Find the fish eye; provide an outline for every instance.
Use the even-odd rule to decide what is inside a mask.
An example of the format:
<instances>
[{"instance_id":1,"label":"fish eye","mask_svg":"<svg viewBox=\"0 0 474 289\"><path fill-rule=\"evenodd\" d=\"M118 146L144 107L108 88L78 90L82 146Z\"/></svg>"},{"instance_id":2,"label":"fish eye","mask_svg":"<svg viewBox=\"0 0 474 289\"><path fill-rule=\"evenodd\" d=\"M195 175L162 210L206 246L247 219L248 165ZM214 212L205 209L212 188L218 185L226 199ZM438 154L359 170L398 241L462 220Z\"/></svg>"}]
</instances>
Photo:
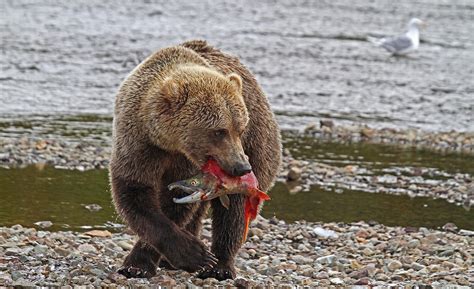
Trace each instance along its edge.
<instances>
[{"instance_id":1,"label":"fish eye","mask_svg":"<svg viewBox=\"0 0 474 289\"><path fill-rule=\"evenodd\" d=\"M196 180L192 180L191 183L192 186L196 186L197 185L197 181Z\"/></svg>"}]
</instances>

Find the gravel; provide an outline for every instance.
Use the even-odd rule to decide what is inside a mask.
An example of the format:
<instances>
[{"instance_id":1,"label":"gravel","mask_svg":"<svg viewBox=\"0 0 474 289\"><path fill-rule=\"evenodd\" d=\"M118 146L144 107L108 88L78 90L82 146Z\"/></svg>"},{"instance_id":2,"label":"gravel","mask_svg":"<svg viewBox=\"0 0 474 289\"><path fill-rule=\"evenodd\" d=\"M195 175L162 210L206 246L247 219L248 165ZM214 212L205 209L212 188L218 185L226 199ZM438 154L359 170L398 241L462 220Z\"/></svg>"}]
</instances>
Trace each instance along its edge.
<instances>
[{"instance_id":1,"label":"gravel","mask_svg":"<svg viewBox=\"0 0 474 289\"><path fill-rule=\"evenodd\" d=\"M148 286L152 285L171 286L257 286L287 285L291 286L402 285L426 285L437 286L460 285L467 288L474 283L473 255L474 239L470 237L471 231L442 231L423 228L417 229L362 223L313 223L302 221L288 224L281 220L258 217L252 224L248 240L239 252L236 261L239 276L234 280L218 281L214 279L201 280L186 272L158 269L156 276L150 279L127 279L116 272L137 237L126 232L116 233L96 233L63 231L57 232L40 231L18 225L0 228L0 286L61 286L65 285L120 286ZM316 228L338 233L337 237L329 238L314 233ZM204 230L211 231L211 221L207 218L204 222ZM210 238L206 237L203 241L209 245ZM366 254L368 248L372 253Z\"/></svg>"},{"instance_id":2,"label":"gravel","mask_svg":"<svg viewBox=\"0 0 474 289\"><path fill-rule=\"evenodd\" d=\"M462 132L458 131L440 132L434 132L416 129L372 128L364 124L346 125L337 125L327 126L321 123L319 128L315 123L309 123L304 130L304 134L310 136L320 139L324 139L341 142L359 142L363 141L368 143L400 145L410 147L429 149L436 151L446 152L453 151L469 153L474 152L474 132Z\"/></svg>"}]
</instances>

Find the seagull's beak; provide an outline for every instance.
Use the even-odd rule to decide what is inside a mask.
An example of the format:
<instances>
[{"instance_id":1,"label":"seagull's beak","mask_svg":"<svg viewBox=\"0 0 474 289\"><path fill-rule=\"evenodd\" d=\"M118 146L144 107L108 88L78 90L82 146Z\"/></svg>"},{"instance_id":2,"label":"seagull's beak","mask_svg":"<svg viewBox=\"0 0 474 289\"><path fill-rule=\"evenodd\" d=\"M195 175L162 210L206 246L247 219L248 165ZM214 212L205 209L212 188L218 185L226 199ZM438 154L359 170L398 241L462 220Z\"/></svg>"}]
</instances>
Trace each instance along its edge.
<instances>
[{"instance_id":1,"label":"seagull's beak","mask_svg":"<svg viewBox=\"0 0 474 289\"><path fill-rule=\"evenodd\" d=\"M428 25L428 23L424 21L421 21L421 26L420 24L421 28L425 29Z\"/></svg>"}]
</instances>

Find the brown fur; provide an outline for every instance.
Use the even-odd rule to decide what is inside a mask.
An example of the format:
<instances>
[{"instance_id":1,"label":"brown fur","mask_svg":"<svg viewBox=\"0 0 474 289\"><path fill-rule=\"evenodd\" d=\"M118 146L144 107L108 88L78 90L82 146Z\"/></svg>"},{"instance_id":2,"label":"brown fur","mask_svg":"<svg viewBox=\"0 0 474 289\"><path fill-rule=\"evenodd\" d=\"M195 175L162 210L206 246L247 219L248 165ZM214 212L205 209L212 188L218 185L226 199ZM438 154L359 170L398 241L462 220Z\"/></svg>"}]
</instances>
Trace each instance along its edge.
<instances>
[{"instance_id":1,"label":"brown fur","mask_svg":"<svg viewBox=\"0 0 474 289\"><path fill-rule=\"evenodd\" d=\"M243 229L243 197L239 195L230 195L231 204L228 211L216 199L210 203L213 209L213 237L211 253L198 238L201 227L201 220L208 207L209 203L181 205L173 203L172 199L185 193L166 189L169 183L189 177L197 173L199 167L210 157L214 157L226 171L231 172L237 166L249 162L258 180L261 190L268 190L273 182L279 167L281 150L279 131L266 98L253 76L236 58L223 53L201 41L191 41L178 46L162 49L150 56L133 71L122 84L116 99L114 123L114 138L110 174L114 202L118 211L128 224L138 235L140 240L126 259L120 272L129 277L149 277L154 275L158 262L189 271L201 270L200 276L222 279L235 277L234 258L241 245Z\"/></svg>"}]
</instances>

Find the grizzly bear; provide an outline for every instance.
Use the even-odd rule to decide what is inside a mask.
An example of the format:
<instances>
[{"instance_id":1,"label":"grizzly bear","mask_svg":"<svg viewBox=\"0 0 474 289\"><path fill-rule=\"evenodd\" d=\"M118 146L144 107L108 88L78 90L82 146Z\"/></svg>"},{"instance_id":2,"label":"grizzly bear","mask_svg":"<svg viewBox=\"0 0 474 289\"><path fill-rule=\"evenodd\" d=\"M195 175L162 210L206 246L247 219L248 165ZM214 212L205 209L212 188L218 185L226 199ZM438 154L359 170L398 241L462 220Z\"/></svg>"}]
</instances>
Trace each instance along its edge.
<instances>
[{"instance_id":1,"label":"grizzly bear","mask_svg":"<svg viewBox=\"0 0 474 289\"><path fill-rule=\"evenodd\" d=\"M218 199L195 204L174 204L173 198L185 196L185 192L168 190L166 185L179 180L186 179L199 172L199 168L210 158L214 158L227 173L234 176L241 176L253 170L258 180L260 189L265 191L269 189L275 178L281 162L281 147L279 130L265 95L252 74L236 58L208 45L205 41L190 41L177 46L161 49L150 56L135 68L121 85L115 103L113 135L113 148L110 166L110 179L115 207L128 226L138 235L139 239L119 270L125 277L150 277L156 274L157 266L199 272L198 276L202 278L212 277L221 280L235 277L234 259L241 245L244 228L244 196L239 194L230 195L230 208L224 208ZM212 209L212 245L209 251L199 237L203 219L210 205Z\"/></svg>"}]
</instances>

